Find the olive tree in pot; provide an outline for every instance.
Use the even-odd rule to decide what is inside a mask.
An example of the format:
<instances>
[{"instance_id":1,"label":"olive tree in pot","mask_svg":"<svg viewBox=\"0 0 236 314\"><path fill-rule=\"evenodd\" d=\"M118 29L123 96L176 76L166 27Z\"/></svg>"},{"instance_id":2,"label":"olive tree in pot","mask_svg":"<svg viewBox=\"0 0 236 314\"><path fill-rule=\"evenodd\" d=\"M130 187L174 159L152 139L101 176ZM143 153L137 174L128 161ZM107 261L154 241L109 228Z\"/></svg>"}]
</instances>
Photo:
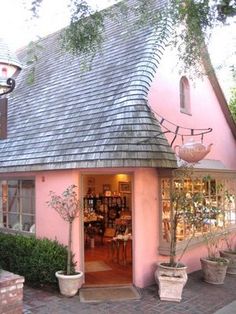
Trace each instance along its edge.
<instances>
[{"instance_id":1,"label":"olive tree in pot","mask_svg":"<svg viewBox=\"0 0 236 314\"><path fill-rule=\"evenodd\" d=\"M207 249L207 257L200 259L203 273L203 279L207 282L213 284L223 284L226 274L227 269L229 264L229 260L226 254L220 253L226 233L225 222L225 208L229 199L229 191L225 190L224 184L219 184L212 187L218 195L218 193L222 193L222 198L221 202L217 207L212 205L208 203L208 207L205 208L203 215L203 238L205 242ZM204 232L204 226L206 225L206 221L209 225L209 229L208 232ZM211 180L210 176L208 180Z\"/></svg>"},{"instance_id":2,"label":"olive tree in pot","mask_svg":"<svg viewBox=\"0 0 236 314\"><path fill-rule=\"evenodd\" d=\"M225 279L227 268L229 264L229 260L225 257L221 257L219 253L222 240L224 235L224 231L220 228L216 227L210 232L203 234L204 239L206 244L208 253L207 257L200 258L203 275L203 280L208 283L215 284L223 284Z\"/></svg>"},{"instance_id":3,"label":"olive tree in pot","mask_svg":"<svg viewBox=\"0 0 236 314\"><path fill-rule=\"evenodd\" d=\"M226 248L221 250L220 251L220 256L229 260L229 264L227 268L227 274L229 274L236 275L236 247L235 243L236 239L235 231L229 231L224 234L224 240L226 244Z\"/></svg>"},{"instance_id":4,"label":"olive tree in pot","mask_svg":"<svg viewBox=\"0 0 236 314\"><path fill-rule=\"evenodd\" d=\"M47 202L48 206L56 210L56 211L69 225L67 252L67 262L66 269L57 271L55 275L58 278L60 291L64 295L70 297L74 296L78 291L82 284L83 274L81 271L75 272L73 264L73 257L71 252L72 246L72 228L74 220L78 217L81 208L80 204L76 190L77 187L74 185L70 185L61 195L57 195L54 191L50 191L50 200Z\"/></svg>"},{"instance_id":5,"label":"olive tree in pot","mask_svg":"<svg viewBox=\"0 0 236 314\"><path fill-rule=\"evenodd\" d=\"M200 203L203 196L199 193L188 193L183 187L182 183L184 179L191 178L191 172L189 168L184 168L183 170L178 172L175 176L176 180L172 180L172 182L170 193L171 203L170 222L169 220L170 228L169 226L170 232L168 241L169 243L169 262L162 262L157 264L157 269L155 273L155 278L159 288L159 296L161 300L181 302L182 292L187 280L187 267L180 262L189 245L195 234L195 230L201 222L201 216L197 215L199 201ZM191 231L189 236L181 253L177 259L176 252L178 239L177 238L177 230L180 223L184 223L188 225Z\"/></svg>"}]
</instances>

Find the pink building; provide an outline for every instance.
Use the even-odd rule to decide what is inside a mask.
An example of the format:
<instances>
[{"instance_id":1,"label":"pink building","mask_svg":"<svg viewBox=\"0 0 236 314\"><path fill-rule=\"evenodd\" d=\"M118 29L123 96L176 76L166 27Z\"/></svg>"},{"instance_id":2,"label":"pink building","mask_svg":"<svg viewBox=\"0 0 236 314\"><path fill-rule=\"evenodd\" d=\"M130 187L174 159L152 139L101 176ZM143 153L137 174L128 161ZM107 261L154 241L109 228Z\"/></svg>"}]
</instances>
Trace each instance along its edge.
<instances>
[{"instance_id":1,"label":"pink building","mask_svg":"<svg viewBox=\"0 0 236 314\"><path fill-rule=\"evenodd\" d=\"M89 60L90 70L83 71L81 58L61 51L58 40L60 32L51 35L38 42L44 48L37 51L38 61L27 67L27 47L18 52L18 57L23 65L23 69L17 79L17 87L10 97L8 107L7 138L0 141L0 225L2 231L16 232L54 239L66 244L68 235L66 223L46 204L51 190L60 193L71 184L77 185L83 210L73 226L73 249L78 269L85 271L85 283L88 283L89 273L86 277L86 261L91 261L93 253L101 250L100 259L116 272L121 271L124 277L129 271L128 281L139 287L144 287L154 282L154 272L157 261L165 260L168 250L165 224L170 208L169 189L172 171L179 162L173 147L187 142L192 136L194 140L213 145L205 159L195 165L194 172L198 179L198 187L188 181L190 189L203 188L203 177L210 174L212 178L208 186L209 197L217 206L221 203L225 210L224 225L234 227L236 222L234 198L236 190L236 127L230 115L223 93L213 72L202 79L190 80L187 73L179 75L174 52L168 50L149 27L136 31L129 36L129 28L108 21L106 28L106 39L99 53ZM117 260L111 262L104 252L110 248L101 243L100 237L105 231L114 229L123 218L129 226L129 251L125 266ZM201 241L197 238L189 248L183 259L190 272L200 268L200 257L207 253ZM232 204L222 204L222 196L216 192L216 185L223 182L232 193ZM179 228L179 250L188 237L187 228L183 224ZM95 248L88 247L88 228L91 224L95 229ZM197 129L208 129L212 132L197 136ZM34 82L29 86L27 79L33 70ZM171 147L178 126L177 136Z\"/></svg>"}]
</instances>

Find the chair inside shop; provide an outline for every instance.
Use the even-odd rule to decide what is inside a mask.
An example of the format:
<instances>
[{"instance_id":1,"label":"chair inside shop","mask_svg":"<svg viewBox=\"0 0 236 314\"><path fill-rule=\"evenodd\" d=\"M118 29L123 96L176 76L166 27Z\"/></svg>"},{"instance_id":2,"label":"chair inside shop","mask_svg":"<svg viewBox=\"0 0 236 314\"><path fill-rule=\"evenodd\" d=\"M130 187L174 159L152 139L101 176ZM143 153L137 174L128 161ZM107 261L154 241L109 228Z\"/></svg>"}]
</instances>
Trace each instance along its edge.
<instances>
[{"instance_id":1,"label":"chair inside shop","mask_svg":"<svg viewBox=\"0 0 236 314\"><path fill-rule=\"evenodd\" d=\"M103 236L103 243L106 244L106 243L111 241L116 234L116 228L108 227L106 228L105 229Z\"/></svg>"}]
</instances>

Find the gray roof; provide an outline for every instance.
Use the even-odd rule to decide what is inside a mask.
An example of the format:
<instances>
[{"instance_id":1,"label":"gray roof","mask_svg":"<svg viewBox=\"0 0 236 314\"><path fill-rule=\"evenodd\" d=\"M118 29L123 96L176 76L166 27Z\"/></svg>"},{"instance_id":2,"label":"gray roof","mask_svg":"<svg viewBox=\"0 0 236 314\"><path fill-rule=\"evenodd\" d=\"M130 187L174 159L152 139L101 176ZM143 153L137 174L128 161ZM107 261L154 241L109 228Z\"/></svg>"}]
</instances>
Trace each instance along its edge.
<instances>
[{"instance_id":1,"label":"gray roof","mask_svg":"<svg viewBox=\"0 0 236 314\"><path fill-rule=\"evenodd\" d=\"M130 37L129 23L124 26L114 22L108 22L106 26L106 39L102 47L101 52L96 54L92 61L90 70L86 71L81 70L81 58L62 51L58 41L60 31L41 40L40 45L44 48L39 51L35 74L35 82L31 85L27 84L27 76L30 67L23 69L17 80L17 87L10 96L8 112L8 139L0 141L0 171L18 171L52 169L108 167L164 167L171 168L176 167L176 158L165 137L161 132L159 124L147 104L147 94L156 69L163 50L163 44L150 27L135 31ZM27 49L23 49L18 56L22 62L26 62L27 54Z\"/></svg>"}]
</instances>

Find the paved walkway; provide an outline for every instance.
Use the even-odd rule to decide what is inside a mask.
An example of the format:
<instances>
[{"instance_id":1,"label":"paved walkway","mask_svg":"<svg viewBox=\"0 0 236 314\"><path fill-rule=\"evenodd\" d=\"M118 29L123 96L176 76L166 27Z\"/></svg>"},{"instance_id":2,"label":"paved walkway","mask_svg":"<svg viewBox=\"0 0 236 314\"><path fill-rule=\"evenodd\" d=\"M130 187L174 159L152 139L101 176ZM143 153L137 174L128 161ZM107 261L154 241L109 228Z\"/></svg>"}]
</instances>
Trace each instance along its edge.
<instances>
[{"instance_id":1,"label":"paved walkway","mask_svg":"<svg viewBox=\"0 0 236 314\"><path fill-rule=\"evenodd\" d=\"M201 278L201 270L189 275L188 281L184 289L183 298L180 303L166 302L159 300L157 292L157 286L154 285L144 289L140 289L141 296L141 300L116 302L108 302L93 304L81 303L78 296L71 298L62 297L59 293L48 292L25 287L24 292L24 314L99 314L152 314L156 313L167 314L212 314L221 309L218 313L231 314L236 314L236 309L235 305L236 297L236 276L232 276L227 275L224 285L213 285L203 282Z\"/></svg>"}]
</instances>

